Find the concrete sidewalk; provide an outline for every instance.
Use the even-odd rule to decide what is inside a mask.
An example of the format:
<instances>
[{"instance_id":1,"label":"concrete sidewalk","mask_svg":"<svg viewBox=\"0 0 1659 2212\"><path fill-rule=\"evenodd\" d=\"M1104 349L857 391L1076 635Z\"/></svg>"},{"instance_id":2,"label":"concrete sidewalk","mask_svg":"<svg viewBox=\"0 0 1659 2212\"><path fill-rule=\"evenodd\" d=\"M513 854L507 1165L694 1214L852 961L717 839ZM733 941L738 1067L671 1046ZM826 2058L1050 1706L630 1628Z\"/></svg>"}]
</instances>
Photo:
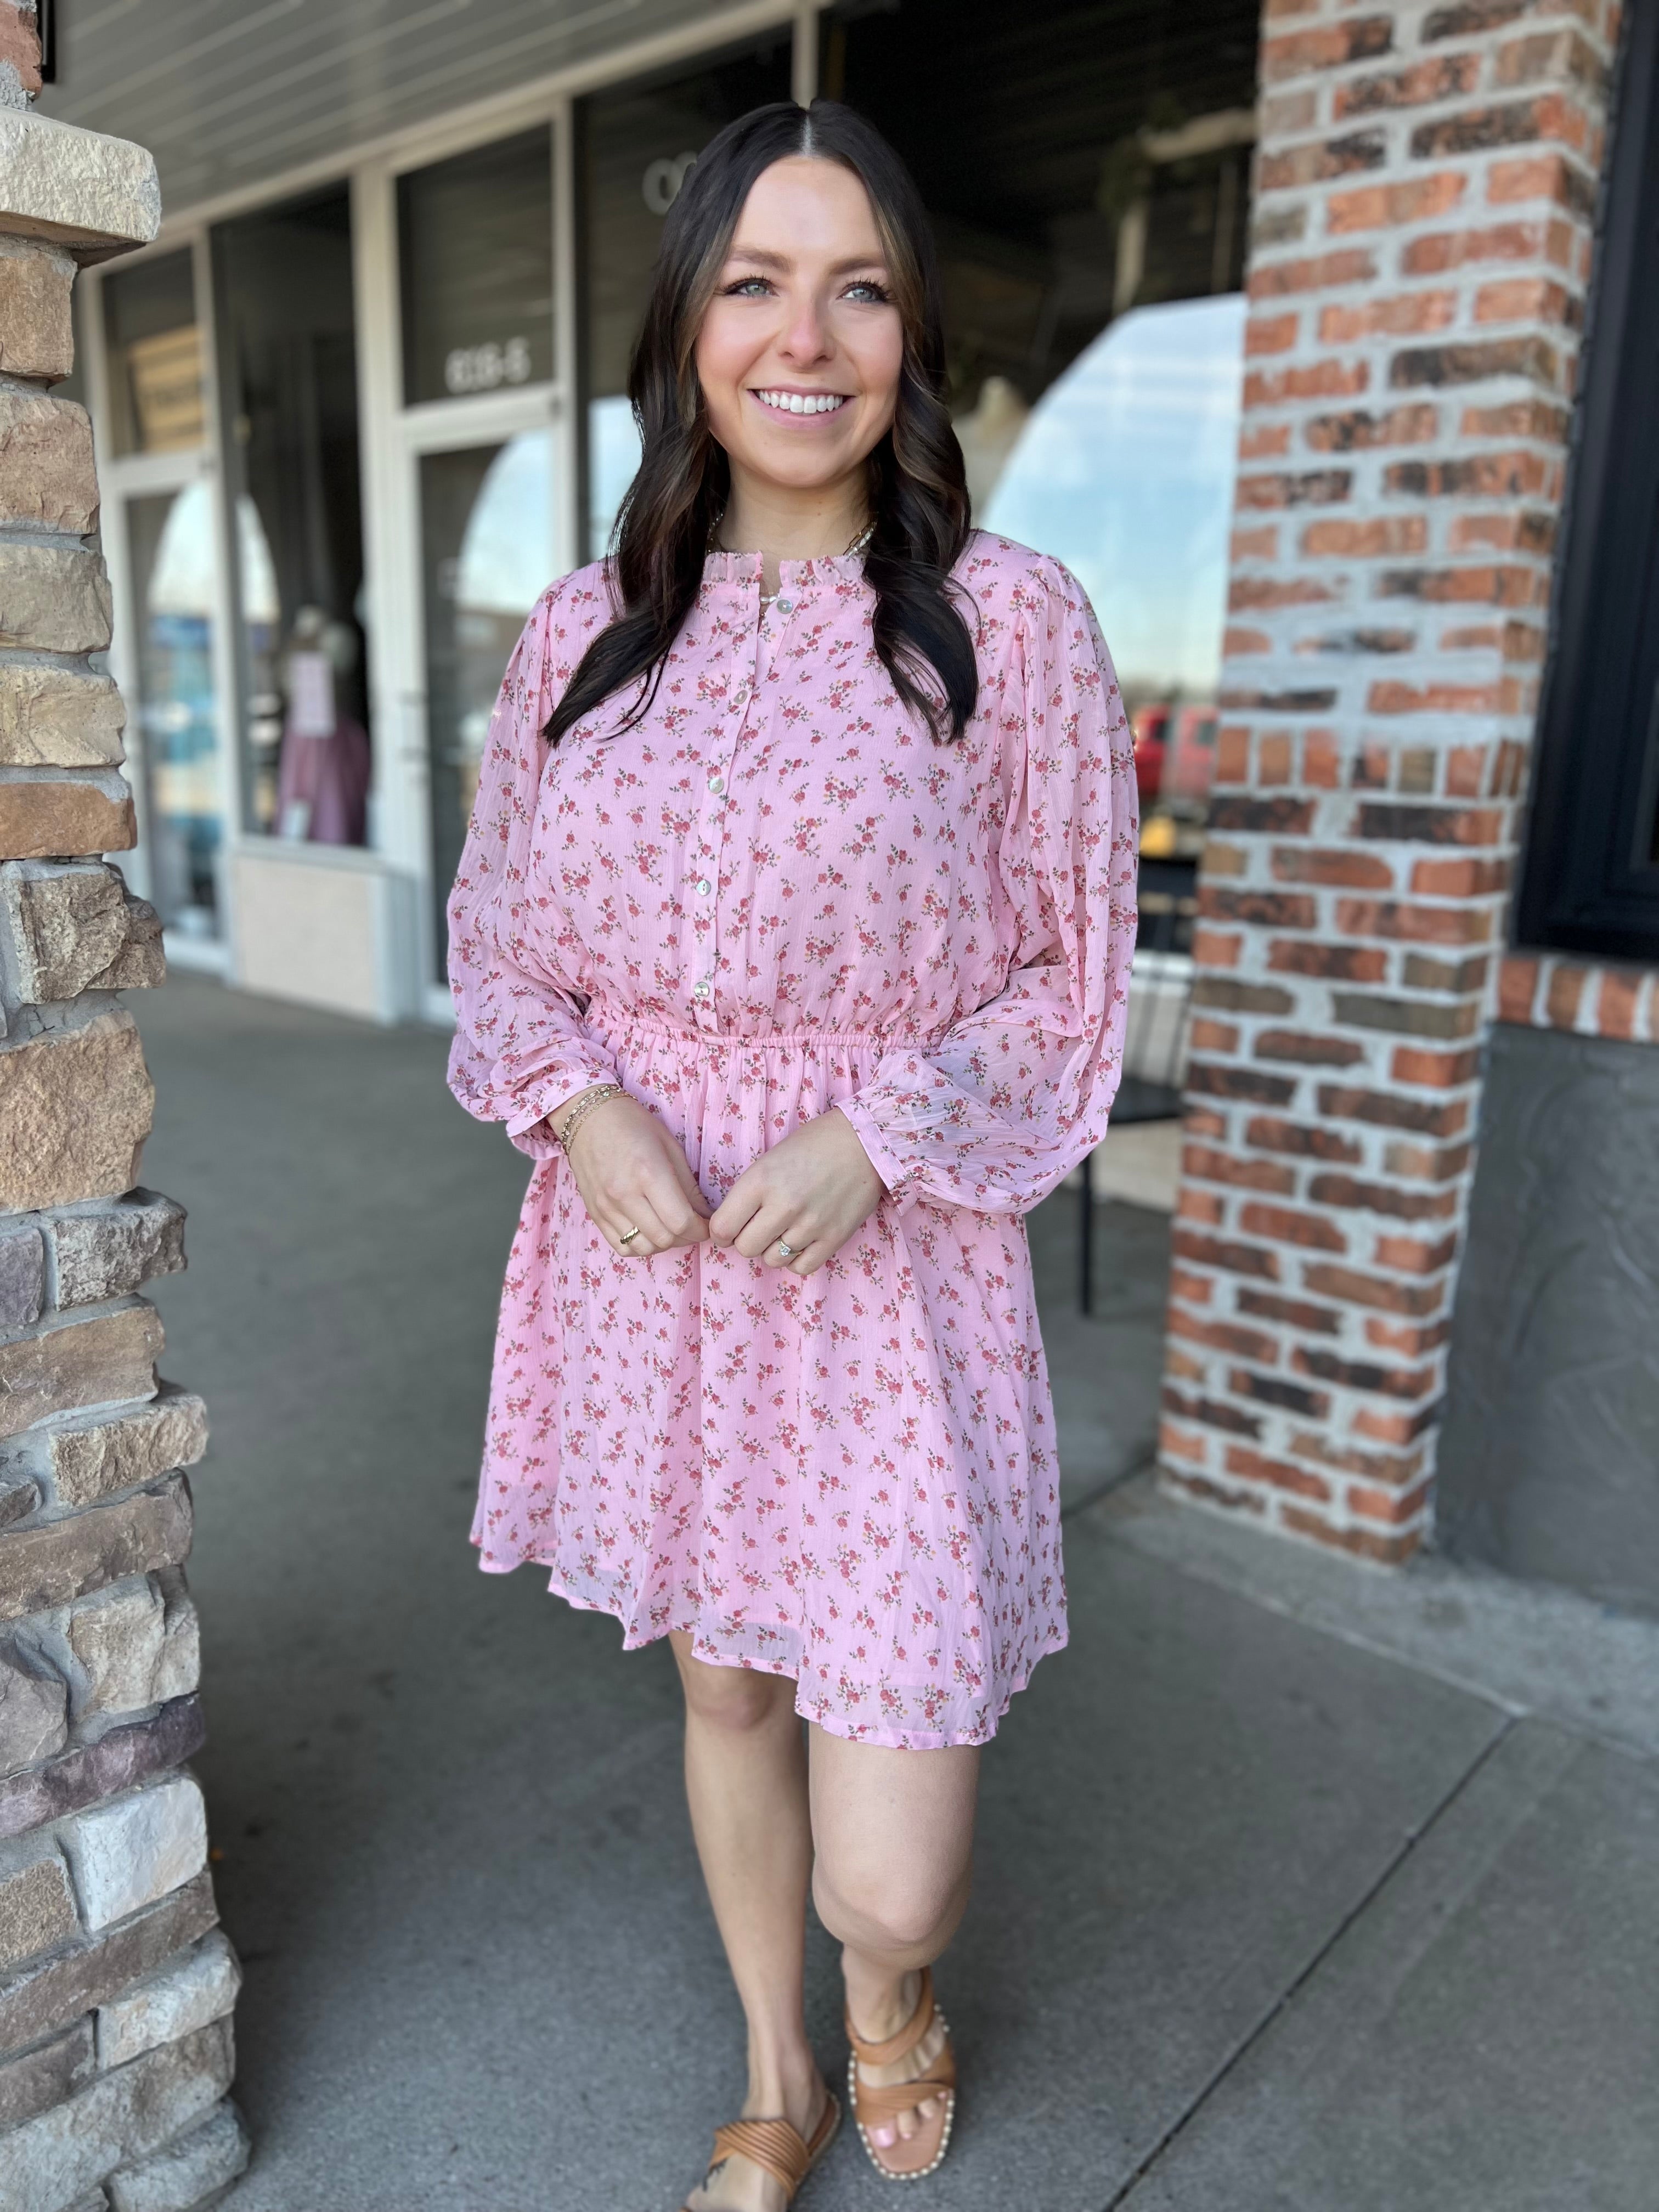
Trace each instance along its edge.
<instances>
[{"instance_id":1,"label":"concrete sidewalk","mask_svg":"<svg viewBox=\"0 0 1659 2212\"><path fill-rule=\"evenodd\" d=\"M190 1206L191 1273L156 1285L170 1335L164 1370L207 1395L215 1442L196 1479L210 1808L224 1919L246 1961L239 2089L258 2147L234 2212L672 2212L741 2092L741 2027L701 1892L678 1786L677 1692L665 1648L624 1657L614 1623L552 1603L535 1575L483 1578L466 1542L495 1302L525 1164L447 1100L440 1036L371 1030L176 979L137 1007L161 1098L144 1178ZM1167 1223L1145 1208L1102 1205L1097 1318L1071 1312L1075 1202L1063 1191L1033 1218L1066 1459L1073 1649L1043 1664L987 1759L976 1899L941 1976L967 2085L951 2160L917 2202L981 2212L1653 2212L1659 2201L1659 1631L1567 1600L1456 1575L1435 1563L1392 1578L1158 1502L1133 1476L1152 1435ZM888 2205L849 2132L803 2203L814 2212ZM811 2019L827 2066L842 2063L831 1948L817 1929L809 1945Z\"/></svg>"}]
</instances>

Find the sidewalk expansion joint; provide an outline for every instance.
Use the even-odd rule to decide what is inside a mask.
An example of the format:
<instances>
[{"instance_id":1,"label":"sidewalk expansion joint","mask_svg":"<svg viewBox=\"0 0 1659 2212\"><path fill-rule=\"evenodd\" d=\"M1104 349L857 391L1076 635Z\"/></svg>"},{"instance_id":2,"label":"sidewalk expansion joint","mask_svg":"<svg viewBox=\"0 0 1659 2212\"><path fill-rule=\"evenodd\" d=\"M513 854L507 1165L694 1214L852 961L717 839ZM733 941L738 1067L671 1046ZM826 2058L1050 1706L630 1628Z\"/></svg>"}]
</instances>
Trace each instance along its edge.
<instances>
[{"instance_id":1,"label":"sidewalk expansion joint","mask_svg":"<svg viewBox=\"0 0 1659 2212\"><path fill-rule=\"evenodd\" d=\"M1358 1922L1492 1759L1518 1723L1519 1716L1504 1713L1490 1740L1419 1823L1406 1833L1397 1849L1351 1907L1338 1920L1298 1972L1218 2065L1180 2114L1167 2127L1103 2207L1101 2212L1118 2212L1226 2080L1262 2039L1354 1925Z\"/></svg>"}]
</instances>

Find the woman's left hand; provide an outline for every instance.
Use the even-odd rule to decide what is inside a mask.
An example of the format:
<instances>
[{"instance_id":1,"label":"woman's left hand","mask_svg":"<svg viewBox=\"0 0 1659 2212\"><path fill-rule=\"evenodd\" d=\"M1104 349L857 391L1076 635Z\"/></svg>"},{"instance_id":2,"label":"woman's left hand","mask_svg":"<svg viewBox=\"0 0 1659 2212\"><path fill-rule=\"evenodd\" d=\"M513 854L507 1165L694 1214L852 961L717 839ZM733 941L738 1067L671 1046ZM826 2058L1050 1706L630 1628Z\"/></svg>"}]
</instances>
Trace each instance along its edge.
<instances>
[{"instance_id":1,"label":"woman's left hand","mask_svg":"<svg viewBox=\"0 0 1659 2212\"><path fill-rule=\"evenodd\" d=\"M851 1124L838 1109L832 1109L795 1130L743 1170L708 1224L709 1240L770 1266L785 1267L802 1277L816 1272L849 1239L884 1195L884 1188Z\"/></svg>"}]
</instances>

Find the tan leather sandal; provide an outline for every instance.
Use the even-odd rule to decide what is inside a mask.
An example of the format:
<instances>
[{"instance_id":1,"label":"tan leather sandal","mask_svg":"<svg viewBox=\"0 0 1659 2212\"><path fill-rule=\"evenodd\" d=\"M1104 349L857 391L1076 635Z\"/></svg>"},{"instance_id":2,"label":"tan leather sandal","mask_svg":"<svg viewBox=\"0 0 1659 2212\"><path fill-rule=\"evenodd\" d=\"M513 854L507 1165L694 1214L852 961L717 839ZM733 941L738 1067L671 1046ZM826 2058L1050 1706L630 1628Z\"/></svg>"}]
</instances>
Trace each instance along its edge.
<instances>
[{"instance_id":1,"label":"tan leather sandal","mask_svg":"<svg viewBox=\"0 0 1659 2212\"><path fill-rule=\"evenodd\" d=\"M787 2118L740 2119L716 2129L710 2171L732 2155L743 2155L777 2180L786 2191L786 2205L793 2203L803 2184L830 2148L841 2123L842 2106L833 2092L826 2091L826 2106L809 2142Z\"/></svg>"},{"instance_id":2,"label":"tan leather sandal","mask_svg":"<svg viewBox=\"0 0 1659 2212\"><path fill-rule=\"evenodd\" d=\"M853 2052L849 2063L849 2104L864 2148L878 2172L891 2181L919 2179L936 2171L948 2149L956 2107L956 2064L947 2025L934 2002L931 1968L923 1968L917 2004L908 2024L894 2036L878 2043L860 2038L848 2014L845 2027ZM924 2039L937 2018L947 2038L943 2049L922 2075L899 2084L876 2086L861 2080L858 2066L884 2067L897 2063ZM896 2136L893 2144L879 2148L872 2142L868 2129L888 2124L929 2097L938 2098L944 2109L932 2119L922 2122L909 2140Z\"/></svg>"}]
</instances>

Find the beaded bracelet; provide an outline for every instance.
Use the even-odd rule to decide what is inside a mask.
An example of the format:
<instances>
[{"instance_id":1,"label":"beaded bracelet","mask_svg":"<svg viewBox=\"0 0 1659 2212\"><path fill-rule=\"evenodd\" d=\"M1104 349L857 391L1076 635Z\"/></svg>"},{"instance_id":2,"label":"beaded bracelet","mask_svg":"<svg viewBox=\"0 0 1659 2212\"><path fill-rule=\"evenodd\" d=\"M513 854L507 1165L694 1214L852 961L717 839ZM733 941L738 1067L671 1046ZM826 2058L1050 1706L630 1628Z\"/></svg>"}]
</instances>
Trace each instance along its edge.
<instances>
[{"instance_id":1,"label":"beaded bracelet","mask_svg":"<svg viewBox=\"0 0 1659 2212\"><path fill-rule=\"evenodd\" d=\"M583 1119L597 1107L623 1093L623 1086L617 1083L605 1083L594 1087L581 1097L560 1129L556 1127L555 1133L568 1158L572 1135Z\"/></svg>"}]
</instances>

